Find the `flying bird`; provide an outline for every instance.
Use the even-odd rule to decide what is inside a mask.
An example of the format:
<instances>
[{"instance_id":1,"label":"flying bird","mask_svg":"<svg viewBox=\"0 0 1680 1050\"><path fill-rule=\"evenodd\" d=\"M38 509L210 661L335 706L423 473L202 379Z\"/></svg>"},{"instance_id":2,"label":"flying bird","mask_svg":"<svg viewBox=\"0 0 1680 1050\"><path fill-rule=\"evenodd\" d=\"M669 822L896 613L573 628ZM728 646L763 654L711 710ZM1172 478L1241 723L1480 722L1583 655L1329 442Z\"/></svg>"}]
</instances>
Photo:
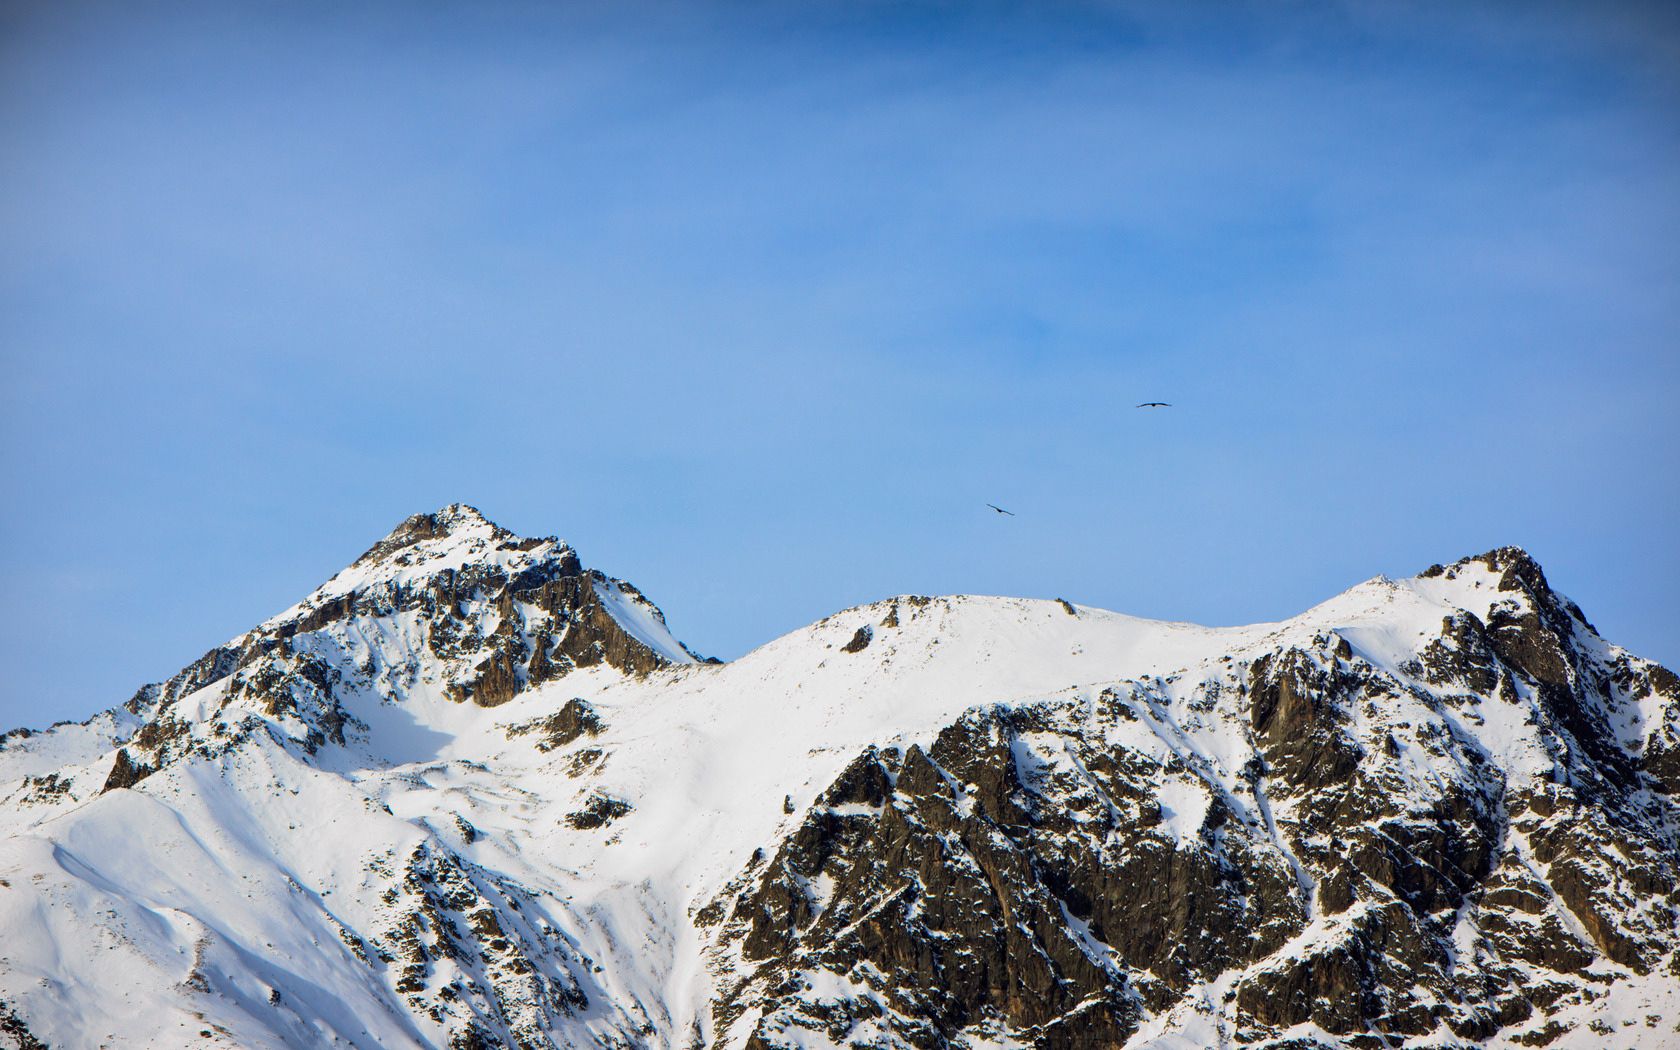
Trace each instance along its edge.
<instances>
[{"instance_id":1,"label":"flying bird","mask_svg":"<svg viewBox=\"0 0 1680 1050\"><path fill-rule=\"evenodd\" d=\"M1170 403L1153 401L1137 404L1136 408L1143 408L1172 407Z\"/></svg>"},{"instance_id":2,"label":"flying bird","mask_svg":"<svg viewBox=\"0 0 1680 1050\"><path fill-rule=\"evenodd\" d=\"M986 505L998 513L1011 516L1015 516L1014 513L992 504L988 503Z\"/></svg>"}]
</instances>

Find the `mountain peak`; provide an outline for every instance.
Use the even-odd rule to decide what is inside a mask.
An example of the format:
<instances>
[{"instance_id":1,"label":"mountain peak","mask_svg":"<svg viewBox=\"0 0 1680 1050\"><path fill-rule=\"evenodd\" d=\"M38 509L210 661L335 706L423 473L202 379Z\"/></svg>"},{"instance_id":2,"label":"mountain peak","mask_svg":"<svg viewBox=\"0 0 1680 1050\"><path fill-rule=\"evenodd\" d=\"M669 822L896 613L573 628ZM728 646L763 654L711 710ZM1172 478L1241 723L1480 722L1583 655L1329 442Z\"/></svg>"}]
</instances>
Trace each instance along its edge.
<instances>
[{"instance_id":1,"label":"mountain peak","mask_svg":"<svg viewBox=\"0 0 1680 1050\"><path fill-rule=\"evenodd\" d=\"M487 526L496 531L506 531L485 517L477 507L464 503L452 503L429 515L418 515L414 517L428 517L440 526L452 530L458 528L473 528Z\"/></svg>"},{"instance_id":2,"label":"mountain peak","mask_svg":"<svg viewBox=\"0 0 1680 1050\"><path fill-rule=\"evenodd\" d=\"M1522 547L1508 545L1491 550L1466 561L1479 563L1501 576L1501 590L1526 590L1538 597L1552 595L1552 590L1538 561Z\"/></svg>"},{"instance_id":3,"label":"mountain peak","mask_svg":"<svg viewBox=\"0 0 1680 1050\"><path fill-rule=\"evenodd\" d=\"M1555 626L1563 630L1563 620L1570 618L1591 631L1597 632L1575 603L1553 589L1538 561L1521 546L1506 545L1472 556L1462 558L1450 565L1434 565L1420 573L1415 579L1446 581L1472 580L1477 588L1485 585L1493 592L1513 592L1527 600L1538 614L1552 618Z\"/></svg>"},{"instance_id":4,"label":"mountain peak","mask_svg":"<svg viewBox=\"0 0 1680 1050\"><path fill-rule=\"evenodd\" d=\"M1441 577L1452 578L1472 566L1479 566L1502 577L1508 574L1520 579L1538 579L1543 582L1544 575L1538 562L1522 546L1504 545L1479 554L1463 557L1449 565L1435 564L1418 574L1419 578L1427 579Z\"/></svg>"},{"instance_id":5,"label":"mountain peak","mask_svg":"<svg viewBox=\"0 0 1680 1050\"><path fill-rule=\"evenodd\" d=\"M486 538L500 538L513 535L489 520L475 507L461 503L453 503L431 513L417 513L407 518L352 563L352 567L380 561L397 551L426 542L478 534Z\"/></svg>"},{"instance_id":6,"label":"mountain peak","mask_svg":"<svg viewBox=\"0 0 1680 1050\"><path fill-rule=\"evenodd\" d=\"M302 634L319 631L348 616L367 621L411 621L411 628L425 637L427 658L442 661L435 676L450 698L494 707L518 692L576 669L604 664L625 673L643 673L668 664L692 662L693 656L670 634L660 610L631 585L583 566L574 548L555 537L521 537L487 519L476 507L456 502L434 512L411 515L354 562L297 605L264 625L283 633ZM334 644L358 646L350 636Z\"/></svg>"},{"instance_id":7,"label":"mountain peak","mask_svg":"<svg viewBox=\"0 0 1680 1050\"><path fill-rule=\"evenodd\" d=\"M365 721L349 712L401 703L420 721L466 700L476 707L496 707L519 694L582 669L634 676L697 659L669 631L661 611L632 585L583 566L573 548L554 537L521 538L495 524L470 505L452 504L434 512L411 515L349 566L291 607L210 652L166 682L144 687L124 710L168 727L188 743L174 747L154 733L145 736L145 760L128 772L159 769L190 751L191 728L222 719L229 704L277 720L281 733L314 753L325 741L347 744L346 727L366 729ZM362 743L377 752L387 743L368 736Z\"/></svg>"},{"instance_id":8,"label":"mountain peak","mask_svg":"<svg viewBox=\"0 0 1680 1050\"><path fill-rule=\"evenodd\" d=\"M246 1045L712 1045L724 1050L822 1045L1221 1046L1395 1045L1596 1046L1631 1018L1667 1032L1680 1012L1673 972L1680 788L1680 678L1578 629L1528 553L1505 546L1402 580L1370 580L1288 621L1219 628L1151 621L1049 600L904 595L837 613L723 665L699 670L640 591L582 565L560 540L515 537L463 504L412 517L305 602L94 720L0 738L0 931L12 934L0 980L0 1031L55 1046L174 1045L194 1030Z\"/></svg>"}]
</instances>

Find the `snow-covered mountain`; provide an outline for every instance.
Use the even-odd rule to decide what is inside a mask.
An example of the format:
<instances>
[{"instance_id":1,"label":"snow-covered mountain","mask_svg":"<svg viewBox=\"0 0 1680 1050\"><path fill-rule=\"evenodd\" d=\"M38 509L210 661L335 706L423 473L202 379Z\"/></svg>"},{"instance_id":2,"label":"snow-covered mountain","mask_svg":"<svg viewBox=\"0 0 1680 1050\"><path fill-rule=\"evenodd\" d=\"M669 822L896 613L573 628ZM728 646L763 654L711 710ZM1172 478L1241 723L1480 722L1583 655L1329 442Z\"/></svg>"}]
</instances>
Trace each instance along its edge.
<instances>
[{"instance_id":1,"label":"snow-covered mountain","mask_svg":"<svg viewBox=\"0 0 1680 1050\"><path fill-rule=\"evenodd\" d=\"M300 603L90 721L0 736L0 1047L786 1047L1680 1046L1680 679L1606 642L1522 550L1504 548L1400 581L1376 578L1284 623L1218 629L1143 620L1055 600L905 596L841 612L726 664L696 658L636 588L585 567L565 543L510 535L463 505L409 520Z\"/></svg>"}]
</instances>

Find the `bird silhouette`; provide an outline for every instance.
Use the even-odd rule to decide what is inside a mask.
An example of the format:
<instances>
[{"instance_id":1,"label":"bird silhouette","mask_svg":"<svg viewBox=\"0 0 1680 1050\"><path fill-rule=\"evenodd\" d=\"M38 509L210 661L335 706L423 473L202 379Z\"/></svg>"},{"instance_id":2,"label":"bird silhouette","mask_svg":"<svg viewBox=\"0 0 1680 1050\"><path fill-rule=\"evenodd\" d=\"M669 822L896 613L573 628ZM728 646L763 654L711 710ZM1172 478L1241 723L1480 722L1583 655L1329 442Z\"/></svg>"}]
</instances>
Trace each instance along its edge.
<instances>
[{"instance_id":1,"label":"bird silhouette","mask_svg":"<svg viewBox=\"0 0 1680 1050\"><path fill-rule=\"evenodd\" d=\"M1015 516L1014 513L992 504L988 503L986 505L998 513L1011 516Z\"/></svg>"},{"instance_id":2,"label":"bird silhouette","mask_svg":"<svg viewBox=\"0 0 1680 1050\"><path fill-rule=\"evenodd\" d=\"M1152 401L1138 404L1136 408L1143 408L1172 407L1170 403Z\"/></svg>"}]
</instances>

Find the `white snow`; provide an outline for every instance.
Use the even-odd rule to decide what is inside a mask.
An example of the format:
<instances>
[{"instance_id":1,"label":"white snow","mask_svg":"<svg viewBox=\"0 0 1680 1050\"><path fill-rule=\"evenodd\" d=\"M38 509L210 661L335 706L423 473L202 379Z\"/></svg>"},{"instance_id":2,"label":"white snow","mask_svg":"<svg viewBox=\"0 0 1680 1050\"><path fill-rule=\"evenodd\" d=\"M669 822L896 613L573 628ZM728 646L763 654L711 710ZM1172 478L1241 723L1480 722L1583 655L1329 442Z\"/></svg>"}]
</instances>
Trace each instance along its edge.
<instances>
[{"instance_id":1,"label":"white snow","mask_svg":"<svg viewBox=\"0 0 1680 1050\"><path fill-rule=\"evenodd\" d=\"M628 593L619 580L597 581L593 582L595 592L609 612L633 637L671 663L682 664L696 662L692 656L672 634L656 608L639 595Z\"/></svg>"},{"instance_id":2,"label":"white snow","mask_svg":"<svg viewBox=\"0 0 1680 1050\"><path fill-rule=\"evenodd\" d=\"M350 952L338 929L371 930L381 921L379 864L436 838L526 888L562 940L590 961L591 1005L562 1037L583 1045L645 1019L653 1046L683 1047L696 1025L706 1031L713 980L702 962L708 937L688 917L723 891L756 850L772 845L865 745L922 743L974 706L1055 698L1091 704L1110 685L1140 716L1112 731L1145 754L1182 756L1189 771L1161 785L1162 832L1187 839L1202 825L1215 788L1241 795L1239 769L1253 748L1229 695L1207 700L1206 686L1261 654L1340 635L1360 658L1400 676L1455 609L1484 615L1505 593L1475 565L1450 579L1370 580L1288 621L1223 629L1161 622L1052 601L991 597L896 598L843 611L721 666L696 664L650 603L611 580L594 584L604 607L633 636L676 666L635 677L600 668L576 672L489 711L448 699L428 676L346 694L348 711L367 726L366 739L307 761L282 743L262 740L219 759L174 765L133 790L96 795L114 740L134 727L124 714L10 743L0 754L0 789L16 799L24 776L75 768L75 795L61 805L0 807L0 997L22 1010L38 1035L56 1047L197 1045L270 1045L429 1046L439 1036ZM384 561L350 568L272 623L369 586L414 585L438 571L488 559L513 572L557 548L502 549L492 526L464 519L453 536L409 547L403 564ZM1546 761L1526 704L1483 699L1458 725L1517 777L1539 771ZM552 713L574 696L589 700L607 724L602 734L546 754L506 728ZM1155 1018L1132 1043L1140 1048L1221 1045L1227 1038L1212 1007ZM413 623L363 620L351 642L354 656L423 650ZM632 811L601 829L575 830L563 822L593 792L630 802ZM182 715L207 720L225 699L220 682L180 701ZM1408 776L1445 775L1438 757L1407 747ZM1383 720L1426 722L1422 700L1400 696ZM813 995L851 994L834 975L812 972ZM1674 989L1641 983L1636 994L1664 1002L1672 1025ZM572 760L586 747L603 756L579 776ZM873 638L860 653L841 649L865 625ZM457 832L457 816L479 831L470 845ZM212 996L188 988L195 965ZM277 1028L269 995L288 1005ZM973 1045L1012 1046L1004 1035ZM1206 990L1216 1004L1229 982ZM1303 937L1330 935L1316 922ZM1265 808L1249 793L1236 804Z\"/></svg>"}]
</instances>

